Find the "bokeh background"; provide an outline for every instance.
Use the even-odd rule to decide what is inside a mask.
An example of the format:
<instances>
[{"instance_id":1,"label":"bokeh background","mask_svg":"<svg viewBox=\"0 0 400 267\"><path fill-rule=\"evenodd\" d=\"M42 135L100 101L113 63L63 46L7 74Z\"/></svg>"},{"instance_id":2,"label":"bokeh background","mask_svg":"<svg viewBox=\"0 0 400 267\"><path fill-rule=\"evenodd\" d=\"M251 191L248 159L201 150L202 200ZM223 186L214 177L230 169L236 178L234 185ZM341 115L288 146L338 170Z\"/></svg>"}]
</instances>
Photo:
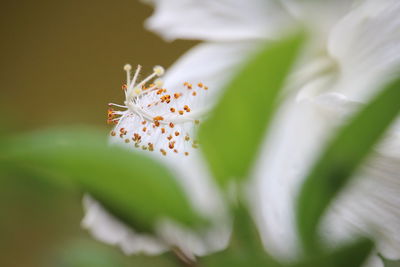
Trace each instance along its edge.
<instances>
[{"instance_id":1,"label":"bokeh background","mask_svg":"<svg viewBox=\"0 0 400 267\"><path fill-rule=\"evenodd\" d=\"M124 81L125 75L122 68L125 63L140 64L150 72L154 65L170 66L179 56L192 46L195 42L181 41L166 43L154 34L144 30L143 22L151 14L152 9L136 0L107 1L103 0L73 0L63 1L41 0L1 0L0 33L0 49L1 53L0 68L0 128L2 133L29 131L45 127L72 125L88 125L103 128L106 135L109 127L105 123L107 102L123 102L121 86ZM63 267L94 266L171 266L171 258L126 257L117 249L94 241L85 230L80 229L80 221L83 215L80 194L49 183L28 177L13 177L2 175L0 179L0 267L36 267L59 266Z\"/></svg>"}]
</instances>

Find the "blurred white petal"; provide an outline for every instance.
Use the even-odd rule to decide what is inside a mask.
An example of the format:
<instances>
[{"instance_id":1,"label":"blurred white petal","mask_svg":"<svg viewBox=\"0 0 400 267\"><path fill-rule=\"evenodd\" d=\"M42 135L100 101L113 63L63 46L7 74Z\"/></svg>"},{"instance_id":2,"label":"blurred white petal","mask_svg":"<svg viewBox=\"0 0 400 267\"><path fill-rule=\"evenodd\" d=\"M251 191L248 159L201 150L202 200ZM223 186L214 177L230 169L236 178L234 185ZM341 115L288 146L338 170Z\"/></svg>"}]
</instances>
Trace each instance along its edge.
<instances>
[{"instance_id":1,"label":"blurred white petal","mask_svg":"<svg viewBox=\"0 0 400 267\"><path fill-rule=\"evenodd\" d=\"M146 22L146 27L151 30L156 32L167 40L182 39L193 39L213 41L224 41L262 39L267 39L276 38L293 20L279 1L271 0L222 0L218 1L212 0L157 0L153 2L155 10L153 15Z\"/></svg>"},{"instance_id":2,"label":"blurred white petal","mask_svg":"<svg viewBox=\"0 0 400 267\"><path fill-rule=\"evenodd\" d=\"M334 90L342 93L353 99L356 99L364 101L373 95L376 89L385 82L392 78L400 72L400 55L399 51L400 39L400 2L396 0L370 0L365 2L353 10L336 25L331 34L328 45L329 53L336 61L340 70L340 79Z\"/></svg>"},{"instance_id":3,"label":"blurred white petal","mask_svg":"<svg viewBox=\"0 0 400 267\"><path fill-rule=\"evenodd\" d=\"M323 1L305 0L280 0L292 16L298 20L305 23L308 26L316 33L325 33L329 31L334 23L345 14L350 10L353 5L353 1L349 0L327 0Z\"/></svg>"},{"instance_id":4,"label":"blurred white petal","mask_svg":"<svg viewBox=\"0 0 400 267\"><path fill-rule=\"evenodd\" d=\"M139 234L129 227L123 224L102 207L99 203L89 196L87 194L83 200L85 211L85 215L82 221L82 226L90 231L93 236L100 241L113 245L117 245L127 254L138 253L142 253L150 255L160 254L167 250L165 245L155 238L144 234Z\"/></svg>"},{"instance_id":5,"label":"blurred white petal","mask_svg":"<svg viewBox=\"0 0 400 267\"><path fill-rule=\"evenodd\" d=\"M334 134L336 128L344 123L348 117L361 107L359 102L352 101L343 95L336 93L328 93L296 103L291 100L280 112L276 120L270 137L259 160L255 174L259 185L259 196L261 203L258 208L262 211L263 218L261 222L264 241L266 247L284 260L293 260L299 251L294 215L295 202L298 191L310 167L328 139ZM398 196L400 192L400 157L397 149L400 145L399 133L393 130L376 150L351 184L340 196L329 210L322 227L322 233L332 246L344 241L361 233L373 237L377 242L379 252L390 258L400 258L400 200Z\"/></svg>"},{"instance_id":6,"label":"blurred white petal","mask_svg":"<svg viewBox=\"0 0 400 267\"><path fill-rule=\"evenodd\" d=\"M377 241L377 250L385 257L391 259L400 259L400 253L400 158L398 154L400 147L400 143L399 132L392 130L381 145L376 150L353 181L339 197L332 208L332 212L325 220L325 227L324 232L328 233L331 239L342 240L351 235L358 232L371 237ZM397 155L392 153L393 150L397 150Z\"/></svg>"},{"instance_id":7,"label":"blurred white petal","mask_svg":"<svg viewBox=\"0 0 400 267\"><path fill-rule=\"evenodd\" d=\"M243 61L250 55L256 51L263 42L245 41L238 42L212 42L200 44L191 49L177 60L168 70L163 78L166 87L172 89L181 87L183 82L188 81L194 84L201 82L209 87L210 101L214 105L222 88L243 65Z\"/></svg>"}]
</instances>

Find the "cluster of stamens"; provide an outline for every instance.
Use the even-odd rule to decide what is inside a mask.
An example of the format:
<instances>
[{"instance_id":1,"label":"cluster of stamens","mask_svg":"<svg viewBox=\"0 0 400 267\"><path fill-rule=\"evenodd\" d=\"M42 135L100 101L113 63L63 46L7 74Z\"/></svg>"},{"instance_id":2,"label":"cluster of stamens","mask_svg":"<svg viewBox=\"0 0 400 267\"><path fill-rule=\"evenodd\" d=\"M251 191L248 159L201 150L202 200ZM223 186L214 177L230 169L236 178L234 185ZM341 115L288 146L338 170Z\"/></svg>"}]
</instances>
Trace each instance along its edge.
<instances>
[{"instance_id":1,"label":"cluster of stamens","mask_svg":"<svg viewBox=\"0 0 400 267\"><path fill-rule=\"evenodd\" d=\"M116 124L115 129L111 132L111 136L118 137L126 143L133 143L134 147L144 150L153 151L158 150L164 157L169 152L177 154L182 153L188 157L190 148L198 148L198 142L192 138L193 127L200 123L199 119L200 115L198 111L194 106L193 108L188 104L193 103L193 98L205 93L209 88L202 83L199 83L195 86L188 82L183 83L182 90L170 93L163 85L159 79L155 81L147 86L147 82L161 76L164 72L163 68L158 66L154 67L154 72L142 81L137 83L141 67L138 66L132 79L131 77L131 66L126 64L124 68L127 74L127 83L122 86L126 99L123 105L119 105L110 103L109 106L125 109L121 111L110 107L107 112L107 122L110 124Z\"/></svg>"}]
</instances>

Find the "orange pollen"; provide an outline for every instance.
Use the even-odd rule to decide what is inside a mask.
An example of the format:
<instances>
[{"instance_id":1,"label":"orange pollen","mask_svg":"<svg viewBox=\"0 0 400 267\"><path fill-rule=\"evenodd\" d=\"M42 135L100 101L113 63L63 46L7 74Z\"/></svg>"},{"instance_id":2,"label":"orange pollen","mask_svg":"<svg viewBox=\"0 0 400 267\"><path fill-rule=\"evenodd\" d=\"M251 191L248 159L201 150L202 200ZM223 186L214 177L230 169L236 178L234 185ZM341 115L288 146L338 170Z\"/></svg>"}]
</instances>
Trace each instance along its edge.
<instances>
[{"instance_id":1,"label":"orange pollen","mask_svg":"<svg viewBox=\"0 0 400 267\"><path fill-rule=\"evenodd\" d=\"M164 157L166 155L166 151L164 149L160 149L160 151Z\"/></svg>"},{"instance_id":2,"label":"orange pollen","mask_svg":"<svg viewBox=\"0 0 400 267\"><path fill-rule=\"evenodd\" d=\"M190 139L190 138L187 134L185 137L185 141L189 141Z\"/></svg>"},{"instance_id":3,"label":"orange pollen","mask_svg":"<svg viewBox=\"0 0 400 267\"><path fill-rule=\"evenodd\" d=\"M161 116L157 116L152 119L155 121L161 121L165 119Z\"/></svg>"},{"instance_id":4,"label":"orange pollen","mask_svg":"<svg viewBox=\"0 0 400 267\"><path fill-rule=\"evenodd\" d=\"M125 84L123 84L121 88L123 89L121 90L126 90L127 89L127 85Z\"/></svg>"},{"instance_id":5,"label":"orange pollen","mask_svg":"<svg viewBox=\"0 0 400 267\"><path fill-rule=\"evenodd\" d=\"M185 114L184 113L184 111L180 110L177 112L181 115Z\"/></svg>"},{"instance_id":6,"label":"orange pollen","mask_svg":"<svg viewBox=\"0 0 400 267\"><path fill-rule=\"evenodd\" d=\"M198 87L203 88L204 84L203 86L203 83L198 83Z\"/></svg>"},{"instance_id":7,"label":"orange pollen","mask_svg":"<svg viewBox=\"0 0 400 267\"><path fill-rule=\"evenodd\" d=\"M175 136L179 136L180 134L177 130L175 133Z\"/></svg>"},{"instance_id":8,"label":"orange pollen","mask_svg":"<svg viewBox=\"0 0 400 267\"><path fill-rule=\"evenodd\" d=\"M172 140L173 136L172 138L172 135L170 135L166 138L169 140Z\"/></svg>"},{"instance_id":9,"label":"orange pollen","mask_svg":"<svg viewBox=\"0 0 400 267\"><path fill-rule=\"evenodd\" d=\"M146 123L146 121L142 121L142 125L145 125Z\"/></svg>"},{"instance_id":10,"label":"orange pollen","mask_svg":"<svg viewBox=\"0 0 400 267\"><path fill-rule=\"evenodd\" d=\"M162 135L163 134L166 132L165 128L161 128Z\"/></svg>"},{"instance_id":11,"label":"orange pollen","mask_svg":"<svg viewBox=\"0 0 400 267\"><path fill-rule=\"evenodd\" d=\"M171 149L175 148L174 147L175 142L169 142L169 148Z\"/></svg>"},{"instance_id":12,"label":"orange pollen","mask_svg":"<svg viewBox=\"0 0 400 267\"><path fill-rule=\"evenodd\" d=\"M184 152L184 155L187 156L189 155L189 152Z\"/></svg>"},{"instance_id":13,"label":"orange pollen","mask_svg":"<svg viewBox=\"0 0 400 267\"><path fill-rule=\"evenodd\" d=\"M172 150L176 153L178 153L178 150L176 149Z\"/></svg>"},{"instance_id":14,"label":"orange pollen","mask_svg":"<svg viewBox=\"0 0 400 267\"><path fill-rule=\"evenodd\" d=\"M181 95L179 93L175 93L174 96L175 99L178 99Z\"/></svg>"},{"instance_id":15,"label":"orange pollen","mask_svg":"<svg viewBox=\"0 0 400 267\"><path fill-rule=\"evenodd\" d=\"M141 140L141 136L139 134L135 133L134 132L134 137L132 139L133 141L138 142Z\"/></svg>"},{"instance_id":16,"label":"orange pollen","mask_svg":"<svg viewBox=\"0 0 400 267\"><path fill-rule=\"evenodd\" d=\"M174 125L171 121L169 124L170 128L174 128Z\"/></svg>"},{"instance_id":17,"label":"orange pollen","mask_svg":"<svg viewBox=\"0 0 400 267\"><path fill-rule=\"evenodd\" d=\"M152 143L148 143L148 147L149 151L154 151L154 145Z\"/></svg>"},{"instance_id":18,"label":"orange pollen","mask_svg":"<svg viewBox=\"0 0 400 267\"><path fill-rule=\"evenodd\" d=\"M208 90L208 87L206 86L205 85L204 90Z\"/></svg>"},{"instance_id":19,"label":"orange pollen","mask_svg":"<svg viewBox=\"0 0 400 267\"><path fill-rule=\"evenodd\" d=\"M193 93L192 91L192 95L195 96L198 94L194 91Z\"/></svg>"},{"instance_id":20,"label":"orange pollen","mask_svg":"<svg viewBox=\"0 0 400 267\"><path fill-rule=\"evenodd\" d=\"M175 112L175 108L170 108L170 110L172 113Z\"/></svg>"},{"instance_id":21,"label":"orange pollen","mask_svg":"<svg viewBox=\"0 0 400 267\"><path fill-rule=\"evenodd\" d=\"M112 136L116 136L116 132L115 131L111 131L110 135Z\"/></svg>"},{"instance_id":22,"label":"orange pollen","mask_svg":"<svg viewBox=\"0 0 400 267\"><path fill-rule=\"evenodd\" d=\"M147 131L147 128L145 127L143 127L142 131L145 132Z\"/></svg>"}]
</instances>

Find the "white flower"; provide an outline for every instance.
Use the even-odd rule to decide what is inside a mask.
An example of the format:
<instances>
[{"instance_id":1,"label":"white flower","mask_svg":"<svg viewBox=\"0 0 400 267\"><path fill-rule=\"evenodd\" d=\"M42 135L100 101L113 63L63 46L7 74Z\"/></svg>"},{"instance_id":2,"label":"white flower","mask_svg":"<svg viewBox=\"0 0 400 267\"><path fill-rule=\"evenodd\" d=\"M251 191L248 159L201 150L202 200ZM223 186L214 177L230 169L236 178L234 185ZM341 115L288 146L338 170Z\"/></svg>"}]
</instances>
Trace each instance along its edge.
<instances>
[{"instance_id":1,"label":"white flower","mask_svg":"<svg viewBox=\"0 0 400 267\"><path fill-rule=\"evenodd\" d=\"M373 95L380 86L398 73L400 59L400 3L396 0L330 1L264 0L152 0L156 11L146 23L148 28L157 32L167 40L182 39L197 39L206 41L187 52L165 75L165 86L171 90L182 90L182 82L189 81L194 84L203 83L210 87L206 103L214 103L223 85L240 66L241 62L261 43L278 39L289 30L301 23L310 29L311 38L288 84L289 96L279 112L253 174L255 187L252 192L258 191L259 197L251 202L257 203L258 221L266 248L284 260L293 259L298 252L293 212L296 195L307 171L325 142L339 125ZM320 231L333 245L359 232L373 236L378 243L378 251L388 258L400 258L400 149L399 131L393 128L383 144L379 146L352 184L341 195L330 209ZM184 163L181 156L165 157L166 161L175 171L199 210L214 212L212 201L220 202L209 182L209 174L195 151ZM134 131L140 129L137 121L132 123L125 113L121 113L122 118L116 132L122 127ZM102 224L100 219L86 225L95 230ZM151 116L164 114L167 110L154 110ZM371 266L382 266L375 257L371 262ZM202 102L189 102L199 108L205 108ZM203 190L208 190L213 197L204 197ZM225 242L221 242L216 248L222 248ZM132 97L140 98L141 91ZM156 145L165 146L165 141ZM116 243L122 244L120 239Z\"/></svg>"},{"instance_id":2,"label":"white flower","mask_svg":"<svg viewBox=\"0 0 400 267\"><path fill-rule=\"evenodd\" d=\"M213 219L218 224L205 232L199 233L191 232L171 221L161 221L157 223L156 236L138 233L121 223L109 213L97 202L89 196L85 196L84 205L86 212L82 225L90 230L93 235L101 241L120 246L125 253L134 253L159 254L176 245L186 256L201 255L224 248L228 240L230 230L228 225L221 223L225 218L225 212L218 194L211 182L204 179L209 176L203 168L197 152L198 142L195 138L195 132L207 109L206 97L211 89L202 82L195 83L183 82L175 87L171 88L166 87L160 79L154 79L164 75L164 69L159 66L155 66L152 73L142 80L138 82L141 69L140 64L131 78L131 65L127 64L123 67L127 75L127 82L122 87L125 94L125 100L123 105L110 103L108 113L108 124L117 124L111 132L111 143L122 145L129 148L147 152L158 160L162 160L180 180L179 181L186 190L193 205L200 213Z\"/></svg>"}]
</instances>

